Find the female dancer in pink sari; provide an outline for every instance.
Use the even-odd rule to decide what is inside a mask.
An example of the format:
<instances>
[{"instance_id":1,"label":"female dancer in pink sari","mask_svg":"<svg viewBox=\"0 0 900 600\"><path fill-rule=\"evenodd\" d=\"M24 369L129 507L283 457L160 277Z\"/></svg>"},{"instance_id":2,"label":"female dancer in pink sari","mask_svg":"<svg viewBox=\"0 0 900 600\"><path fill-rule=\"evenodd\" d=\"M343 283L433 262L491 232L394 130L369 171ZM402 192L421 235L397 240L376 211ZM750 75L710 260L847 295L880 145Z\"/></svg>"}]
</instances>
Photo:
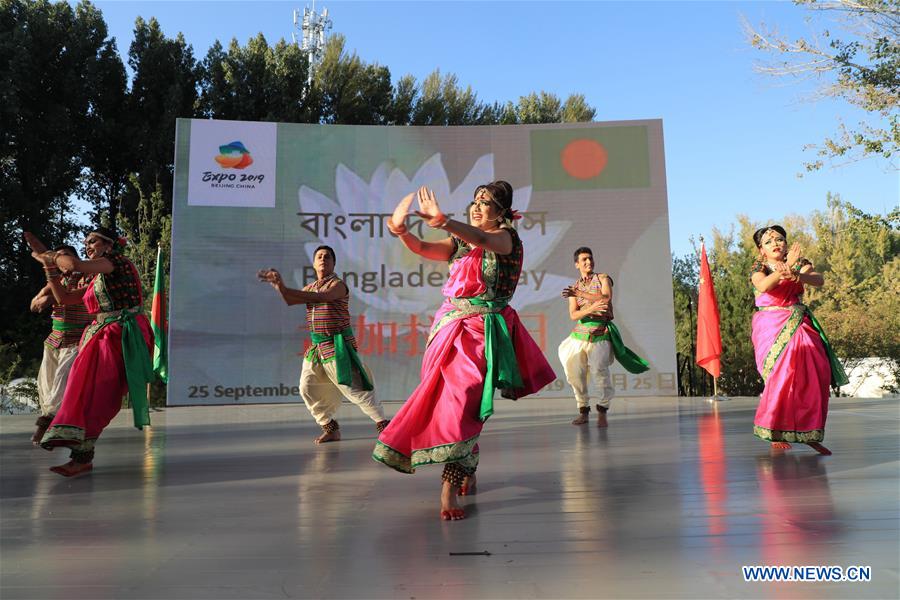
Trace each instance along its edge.
<instances>
[{"instance_id":1,"label":"female dancer in pink sari","mask_svg":"<svg viewBox=\"0 0 900 600\"><path fill-rule=\"evenodd\" d=\"M507 182L501 181L478 187L468 214L471 225L449 219L441 212L432 192L426 188L418 190L419 214L430 226L446 230L452 236L438 242L424 242L410 233L405 222L414 194L407 195L398 205L388 227L412 251L427 259L450 262L450 276L442 291L446 299L434 319L421 369L421 382L381 435L373 453L373 458L403 473L413 473L418 465L444 464L440 516L446 521L466 518L455 496L475 493L475 472L479 459L477 442L485 421L493 412L494 389L500 388L505 397L516 398L534 393L556 378L552 369L508 302L514 293L522 268L523 246L512 224L512 187Z\"/></svg>"},{"instance_id":2,"label":"female dancer in pink sari","mask_svg":"<svg viewBox=\"0 0 900 600\"><path fill-rule=\"evenodd\" d=\"M752 340L758 369L766 384L754 419L754 435L771 442L774 449L790 449L790 442L807 444L821 454L830 455L830 451L820 443L823 439L829 399L829 384L842 385L847 384L847 378L821 327L809 309L801 303L804 285L821 286L824 282L823 276L815 272L810 261L800 257L800 245L795 243L788 252L785 229L777 225L756 230L754 240L760 252L760 258L754 263L751 279L755 289L757 311L752 318Z\"/></svg>"},{"instance_id":3,"label":"female dancer in pink sari","mask_svg":"<svg viewBox=\"0 0 900 600\"><path fill-rule=\"evenodd\" d=\"M57 302L62 304L83 303L95 319L85 330L80 342L79 353L72 366L60 408L39 444L48 451L60 446L70 448L71 460L50 470L67 477L91 471L96 439L120 410L123 396L129 392L132 401L135 426L139 428L150 424L146 396L146 384L154 379L150 355L153 344L153 335L147 317L143 314L141 283L136 267L120 252L125 241L109 229L100 227L92 230L85 240L87 260L44 251L43 244L32 235L26 232L26 238L33 250L32 255L44 265L48 282ZM59 283L60 267L68 271L82 272L91 283L76 291L68 291Z\"/></svg>"}]
</instances>

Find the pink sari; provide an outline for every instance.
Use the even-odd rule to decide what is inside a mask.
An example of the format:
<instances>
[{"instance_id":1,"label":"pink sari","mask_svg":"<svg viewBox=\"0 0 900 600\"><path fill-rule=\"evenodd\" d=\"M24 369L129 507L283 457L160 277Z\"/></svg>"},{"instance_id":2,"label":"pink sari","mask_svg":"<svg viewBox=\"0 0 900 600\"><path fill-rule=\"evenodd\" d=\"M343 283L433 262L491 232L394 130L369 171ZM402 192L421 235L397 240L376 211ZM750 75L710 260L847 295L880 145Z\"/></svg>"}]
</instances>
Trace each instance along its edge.
<instances>
[{"instance_id":1,"label":"pink sari","mask_svg":"<svg viewBox=\"0 0 900 600\"><path fill-rule=\"evenodd\" d=\"M108 320L126 311L106 311L109 307L102 306L96 288L101 278L95 277L85 292L84 301L87 311L95 315L95 321L86 328L80 343L80 349L71 369L60 409L41 442L42 447L48 449L63 446L83 451L91 451L95 441L121 409L122 400L128 389L122 343L123 327L121 322ZM152 354L154 337L147 317L136 307L127 311L133 314L148 350Z\"/></svg>"},{"instance_id":2,"label":"pink sari","mask_svg":"<svg viewBox=\"0 0 900 600\"><path fill-rule=\"evenodd\" d=\"M478 462L478 439L486 419L483 402L488 364L485 351L485 312L499 313L508 331L523 386L502 393L516 398L535 393L555 379L555 374L539 348L525 328L514 309L508 306L487 306L475 303L488 290L483 273L483 251L477 248L452 263L449 278L442 291L447 298L436 315L421 369L421 381L410 397L380 436L373 454L374 459L402 472L413 473L416 467L427 464L458 462L463 466L474 469Z\"/></svg>"},{"instance_id":3,"label":"pink sari","mask_svg":"<svg viewBox=\"0 0 900 600\"><path fill-rule=\"evenodd\" d=\"M752 317L752 338L757 366L765 385L754 420L754 434L764 440L803 443L823 441L830 393L829 386L832 376L832 368L826 346L806 307L800 303L804 285L784 280L777 287L756 297L756 305L759 309Z\"/></svg>"}]
</instances>

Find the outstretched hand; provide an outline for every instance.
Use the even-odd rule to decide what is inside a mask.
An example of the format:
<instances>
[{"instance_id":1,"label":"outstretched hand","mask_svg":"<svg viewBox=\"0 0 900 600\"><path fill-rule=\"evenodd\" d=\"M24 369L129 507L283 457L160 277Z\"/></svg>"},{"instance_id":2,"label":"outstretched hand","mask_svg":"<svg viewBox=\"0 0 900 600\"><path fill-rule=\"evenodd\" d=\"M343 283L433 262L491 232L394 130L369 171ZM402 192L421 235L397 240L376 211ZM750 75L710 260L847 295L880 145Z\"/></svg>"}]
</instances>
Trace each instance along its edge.
<instances>
[{"instance_id":1,"label":"outstretched hand","mask_svg":"<svg viewBox=\"0 0 900 600\"><path fill-rule=\"evenodd\" d=\"M31 232L23 232L24 239L31 249L31 256L37 261L41 263L45 266L51 266L55 265L56 259L56 252L48 251L45 244Z\"/></svg>"},{"instance_id":2,"label":"outstretched hand","mask_svg":"<svg viewBox=\"0 0 900 600\"><path fill-rule=\"evenodd\" d=\"M279 272L273 268L268 269L263 269L257 272L257 276L260 281L270 284L273 288L278 289L283 285L283 280Z\"/></svg>"},{"instance_id":3,"label":"outstretched hand","mask_svg":"<svg viewBox=\"0 0 900 600\"><path fill-rule=\"evenodd\" d=\"M795 242L791 247L788 252L786 256L786 263L788 267L792 267L799 261L801 254L801 247L800 243Z\"/></svg>"},{"instance_id":4,"label":"outstretched hand","mask_svg":"<svg viewBox=\"0 0 900 600\"><path fill-rule=\"evenodd\" d=\"M402 231L406 226L406 220L409 213L410 207L415 197L416 193L412 192L401 199L394 211L390 219L390 226L397 231Z\"/></svg>"},{"instance_id":5,"label":"outstretched hand","mask_svg":"<svg viewBox=\"0 0 900 600\"><path fill-rule=\"evenodd\" d=\"M24 239L29 246L32 252L32 255L36 254L41 254L47 251L49 249L46 246L37 236L30 232L26 231L23 235Z\"/></svg>"},{"instance_id":6,"label":"outstretched hand","mask_svg":"<svg viewBox=\"0 0 900 600\"><path fill-rule=\"evenodd\" d=\"M441 211L433 191L423 185L417 193L419 208L415 213L419 216L427 221L431 221L442 215Z\"/></svg>"}]
</instances>

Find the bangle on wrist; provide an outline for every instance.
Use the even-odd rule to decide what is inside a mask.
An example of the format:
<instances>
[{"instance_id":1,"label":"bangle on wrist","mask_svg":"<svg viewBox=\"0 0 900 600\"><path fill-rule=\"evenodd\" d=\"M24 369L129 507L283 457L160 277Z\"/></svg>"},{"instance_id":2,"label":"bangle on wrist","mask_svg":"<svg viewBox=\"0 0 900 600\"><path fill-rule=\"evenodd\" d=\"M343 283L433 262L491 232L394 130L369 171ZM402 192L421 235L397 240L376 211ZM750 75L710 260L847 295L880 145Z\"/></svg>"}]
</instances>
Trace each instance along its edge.
<instances>
[{"instance_id":1,"label":"bangle on wrist","mask_svg":"<svg viewBox=\"0 0 900 600\"><path fill-rule=\"evenodd\" d=\"M450 219L444 213L439 213L427 222L428 226L433 228L440 229L445 229Z\"/></svg>"},{"instance_id":2,"label":"bangle on wrist","mask_svg":"<svg viewBox=\"0 0 900 600\"><path fill-rule=\"evenodd\" d=\"M395 227L388 219L387 223L387 227L388 231L398 237L408 232L408 226L404 223L399 227Z\"/></svg>"}]
</instances>

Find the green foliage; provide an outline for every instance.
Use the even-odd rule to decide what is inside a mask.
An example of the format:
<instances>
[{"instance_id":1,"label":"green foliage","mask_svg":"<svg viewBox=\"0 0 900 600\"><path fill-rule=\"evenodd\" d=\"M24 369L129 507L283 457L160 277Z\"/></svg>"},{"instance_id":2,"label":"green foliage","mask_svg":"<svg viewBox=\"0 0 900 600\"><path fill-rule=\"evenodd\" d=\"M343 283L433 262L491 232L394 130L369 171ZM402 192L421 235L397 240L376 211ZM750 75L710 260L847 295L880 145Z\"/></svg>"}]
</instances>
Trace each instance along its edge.
<instances>
[{"instance_id":1,"label":"green foliage","mask_svg":"<svg viewBox=\"0 0 900 600\"><path fill-rule=\"evenodd\" d=\"M169 249L175 118L184 117L294 122L387 125L474 125L591 120L595 112L579 94L562 101L546 92L521 98L518 102L486 104L454 75L435 71L420 83L409 74L393 82L388 67L366 61L347 49L345 37L336 34L328 41L325 56L309 85L307 56L295 45L282 40L271 46L261 33L242 45L233 39L226 50L217 40L199 63L183 35L167 36L156 19L137 17L126 58L132 74L129 82L122 59L99 10L88 2L72 3L43 0L0 0L0 83L4 92L0 110L0 276L5 293L0 298L0 312L7 316L0 326L0 369L16 364L17 375L36 373L48 320L27 312L28 301L44 284L40 266L28 255L21 233L28 229L51 246L80 240L73 197L88 204L91 223L115 225L131 240L127 252L141 272L146 293L150 291L158 243Z\"/></svg>"},{"instance_id":2,"label":"green foliage","mask_svg":"<svg viewBox=\"0 0 900 600\"><path fill-rule=\"evenodd\" d=\"M709 257L719 306L722 343L722 374L719 386L728 393L735 395L757 395L762 389L762 382L757 370L750 335L750 323L754 310L752 290L749 280L752 263L757 253L751 240L755 226L745 217L739 217L737 232L733 226L727 234L717 230L713 230L713 246Z\"/></svg>"},{"instance_id":3,"label":"green foliage","mask_svg":"<svg viewBox=\"0 0 900 600\"><path fill-rule=\"evenodd\" d=\"M900 10L899 0L794 0L795 4L810 11L810 24L820 30L807 37L791 40L774 31L746 27L750 43L755 47L776 56L774 64L764 65L758 69L767 75L798 77L813 75L821 82L820 94L841 99L867 112L871 120L850 127L839 122L837 134L805 148L815 150L819 158L806 164L807 170L812 171L822 168L827 160L853 160L870 156L882 157L897 169L897 154L900 149ZM811 16L826 15L832 21L830 25L816 22ZM834 36L833 30L840 32L840 38Z\"/></svg>"},{"instance_id":4,"label":"green foliage","mask_svg":"<svg viewBox=\"0 0 900 600\"><path fill-rule=\"evenodd\" d=\"M4 92L0 106L0 277L3 293L0 297L0 345L15 344L23 359L18 364L18 374L31 374L47 328L46 320L27 311L29 299L44 285L40 267L29 255L22 237L22 231L32 231L52 247L69 240L76 230L72 217L72 194L77 191L80 175L86 164L88 140L93 134L93 110L103 104L101 81L107 77L116 59L101 13L90 4L72 5L45 1L1 0L0 6L0 85Z\"/></svg>"},{"instance_id":5,"label":"green foliage","mask_svg":"<svg viewBox=\"0 0 900 600\"><path fill-rule=\"evenodd\" d=\"M11 385L16 373L21 370L20 366L21 358L14 355L11 360L7 365L0 373L0 414L16 414L34 412L34 407L39 406L39 398L36 380L32 379L27 379ZM6 346L0 346L0 355L8 354Z\"/></svg>"},{"instance_id":6,"label":"green foliage","mask_svg":"<svg viewBox=\"0 0 900 600\"><path fill-rule=\"evenodd\" d=\"M838 356L848 361L871 357L891 358L900 375L900 274L900 210L896 209L887 216L868 215L838 197L829 195L826 200L826 211L815 211L810 217L788 216L780 222L788 231L789 243L799 242L804 254L826 278L822 288L807 287L804 299L823 326ZM737 227L726 233L715 231L709 257L719 305L723 351L720 387L730 395L756 395L762 390L762 382L757 373L750 335L750 322L754 309L752 287L749 281L750 267L758 252L752 241L752 233L761 225L739 215ZM673 271L676 317L676 346L679 354L688 353L695 330L696 306L688 313L687 297L696 300L698 255L674 258Z\"/></svg>"},{"instance_id":7,"label":"green foliage","mask_svg":"<svg viewBox=\"0 0 900 600\"><path fill-rule=\"evenodd\" d=\"M171 194L173 189L175 129L175 118L198 116L198 79L200 71L193 55L193 51L180 33L174 38L165 37L155 17L147 21L138 17L135 23L134 36L128 55L128 62L134 74L128 96L128 107L132 126L130 143L135 159L129 172L137 175L140 192L148 196L158 187L162 190L168 206L171 206ZM133 186L126 186L126 198L121 212L132 218L141 197ZM110 217L118 225L118 207L110 207Z\"/></svg>"},{"instance_id":8,"label":"green foliage","mask_svg":"<svg viewBox=\"0 0 900 600\"><path fill-rule=\"evenodd\" d=\"M151 306L157 256L157 248L161 248L165 261L164 270L167 274L171 244L171 214L159 184L150 196L143 194L136 176L132 176L131 183L138 191L139 199L134 220L120 214L120 226L122 234L129 240L124 253L135 265L141 278L145 309L149 312Z\"/></svg>"}]
</instances>

